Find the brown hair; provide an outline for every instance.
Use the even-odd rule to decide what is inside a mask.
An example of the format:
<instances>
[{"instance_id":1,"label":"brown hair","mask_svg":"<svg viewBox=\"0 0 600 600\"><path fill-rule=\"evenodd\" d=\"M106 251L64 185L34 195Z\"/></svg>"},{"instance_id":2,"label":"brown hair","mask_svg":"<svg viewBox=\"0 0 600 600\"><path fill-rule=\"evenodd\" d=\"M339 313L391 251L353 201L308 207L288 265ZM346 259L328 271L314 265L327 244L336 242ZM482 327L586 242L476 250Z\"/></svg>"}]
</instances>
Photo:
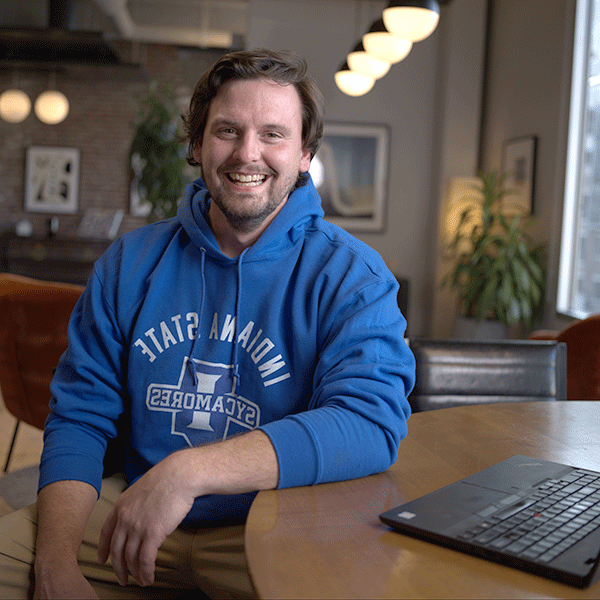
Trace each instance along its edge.
<instances>
[{"instance_id":1,"label":"brown hair","mask_svg":"<svg viewBox=\"0 0 600 600\"><path fill-rule=\"evenodd\" d=\"M265 77L281 85L294 85L300 97L302 105L302 137L303 147L309 150L312 158L316 153L323 134L324 104L322 94L311 77L307 75L307 64L303 58L288 52L276 52L264 49L232 52L224 55L202 76L196 86L191 99L189 113L183 117L184 125L184 141L188 142L187 162L191 165L198 166L197 161L193 157L193 152L204 133L210 103L225 82L236 79L254 79ZM298 185L304 185L309 177L301 177Z\"/></svg>"}]
</instances>

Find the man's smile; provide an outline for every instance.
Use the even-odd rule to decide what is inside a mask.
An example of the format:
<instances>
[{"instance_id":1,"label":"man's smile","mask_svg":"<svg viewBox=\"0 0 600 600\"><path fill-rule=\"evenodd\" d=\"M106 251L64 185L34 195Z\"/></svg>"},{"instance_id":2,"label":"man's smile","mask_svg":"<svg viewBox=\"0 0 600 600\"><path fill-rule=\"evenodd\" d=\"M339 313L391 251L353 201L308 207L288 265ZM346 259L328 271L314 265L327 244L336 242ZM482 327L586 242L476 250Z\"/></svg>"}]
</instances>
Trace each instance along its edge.
<instances>
[{"instance_id":1,"label":"man's smile","mask_svg":"<svg viewBox=\"0 0 600 600\"><path fill-rule=\"evenodd\" d=\"M234 172L229 172L231 173L226 173L226 177L232 182L238 185L246 186L251 187L257 186L263 183L266 179L268 175L262 174L245 174Z\"/></svg>"}]
</instances>

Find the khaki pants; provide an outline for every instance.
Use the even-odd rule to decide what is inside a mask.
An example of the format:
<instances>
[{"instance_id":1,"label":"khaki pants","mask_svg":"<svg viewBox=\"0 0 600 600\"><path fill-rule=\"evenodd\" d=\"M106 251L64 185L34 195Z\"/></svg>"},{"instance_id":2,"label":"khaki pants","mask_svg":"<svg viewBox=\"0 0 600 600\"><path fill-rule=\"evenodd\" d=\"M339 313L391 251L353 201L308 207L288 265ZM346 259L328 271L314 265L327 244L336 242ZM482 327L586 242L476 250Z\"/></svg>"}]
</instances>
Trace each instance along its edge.
<instances>
[{"instance_id":1,"label":"khaki pants","mask_svg":"<svg viewBox=\"0 0 600 600\"><path fill-rule=\"evenodd\" d=\"M125 486L123 479L116 476L104 480L101 495L89 520L79 554L79 561L82 571L100 598L191 598L190 590L196 590L195 597L202 597L202 592L212 598L252 598L256 597L248 572L244 549L244 525L239 525L193 530L179 527L165 541L159 551L156 563L155 582L153 586L141 588L130 576L130 583L125 587L120 586L110 564L98 565L96 558L98 541L101 527ZM33 591L33 566L36 529L36 507L33 505L0 518L0 599L20 599L31 598Z\"/></svg>"}]
</instances>

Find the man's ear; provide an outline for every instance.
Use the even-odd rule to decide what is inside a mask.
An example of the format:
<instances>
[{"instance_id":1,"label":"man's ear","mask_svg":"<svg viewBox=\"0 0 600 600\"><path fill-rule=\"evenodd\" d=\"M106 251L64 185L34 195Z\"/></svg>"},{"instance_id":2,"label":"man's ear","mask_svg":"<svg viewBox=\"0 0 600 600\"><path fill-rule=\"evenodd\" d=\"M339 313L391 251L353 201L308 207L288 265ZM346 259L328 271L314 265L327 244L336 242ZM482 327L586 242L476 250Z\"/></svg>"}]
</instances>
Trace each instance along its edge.
<instances>
[{"instance_id":1,"label":"man's ear","mask_svg":"<svg viewBox=\"0 0 600 600\"><path fill-rule=\"evenodd\" d=\"M200 139L199 138L195 145L192 155L195 160L198 164L201 164L201 162L202 140Z\"/></svg>"},{"instance_id":2,"label":"man's ear","mask_svg":"<svg viewBox=\"0 0 600 600\"><path fill-rule=\"evenodd\" d=\"M311 154L310 150L305 148L302 152L301 159L299 167L299 172L301 173L308 172L310 167L311 161Z\"/></svg>"}]
</instances>

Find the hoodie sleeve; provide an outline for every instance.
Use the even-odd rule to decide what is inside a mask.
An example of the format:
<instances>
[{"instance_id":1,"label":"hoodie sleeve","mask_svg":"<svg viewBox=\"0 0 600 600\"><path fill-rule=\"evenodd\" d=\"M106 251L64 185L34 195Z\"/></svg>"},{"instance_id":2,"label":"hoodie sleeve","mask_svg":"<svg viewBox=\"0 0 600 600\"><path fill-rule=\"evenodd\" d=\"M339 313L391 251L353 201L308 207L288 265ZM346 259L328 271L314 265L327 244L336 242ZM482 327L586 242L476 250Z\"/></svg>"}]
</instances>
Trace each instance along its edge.
<instances>
[{"instance_id":1,"label":"hoodie sleeve","mask_svg":"<svg viewBox=\"0 0 600 600\"><path fill-rule=\"evenodd\" d=\"M44 433L44 447L41 459L39 489L52 482L67 479L87 482L100 491L104 456L108 440L115 437L117 432L116 422L124 409L123 395L123 342L112 311L105 301L100 280L94 272L72 315L69 326L69 347L60 360L51 385L51 412L47 420Z\"/></svg>"},{"instance_id":2,"label":"hoodie sleeve","mask_svg":"<svg viewBox=\"0 0 600 600\"><path fill-rule=\"evenodd\" d=\"M277 453L280 471L279 488L307 485L356 478L384 471L395 462L400 441L406 436L410 408L407 398L414 384L415 360L404 339L406 322L397 305L397 283L390 275L358 288L341 289L328 304L328 316L323 322L323 334L314 380L313 394L308 410L264 425L261 429L269 436Z\"/></svg>"}]
</instances>

